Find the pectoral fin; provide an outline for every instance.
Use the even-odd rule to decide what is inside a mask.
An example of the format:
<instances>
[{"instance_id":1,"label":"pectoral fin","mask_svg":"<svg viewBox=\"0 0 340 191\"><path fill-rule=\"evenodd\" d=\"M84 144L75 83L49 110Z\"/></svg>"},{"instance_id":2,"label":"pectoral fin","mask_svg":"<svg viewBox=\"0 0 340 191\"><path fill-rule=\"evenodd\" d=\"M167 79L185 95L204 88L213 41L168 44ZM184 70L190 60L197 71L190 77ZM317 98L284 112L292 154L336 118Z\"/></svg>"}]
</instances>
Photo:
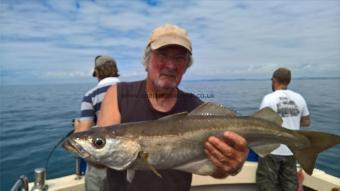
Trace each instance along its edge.
<instances>
[{"instance_id":1,"label":"pectoral fin","mask_svg":"<svg viewBox=\"0 0 340 191\"><path fill-rule=\"evenodd\" d=\"M127 169L127 177L126 177L128 182L130 182L131 183L135 175L135 170Z\"/></svg>"},{"instance_id":2,"label":"pectoral fin","mask_svg":"<svg viewBox=\"0 0 340 191\"><path fill-rule=\"evenodd\" d=\"M149 163L147 159L148 159L148 153L142 151L139 153L139 157L144 163L145 161L146 166L159 177L162 178L162 175L153 167L155 166L153 166Z\"/></svg>"}]
</instances>

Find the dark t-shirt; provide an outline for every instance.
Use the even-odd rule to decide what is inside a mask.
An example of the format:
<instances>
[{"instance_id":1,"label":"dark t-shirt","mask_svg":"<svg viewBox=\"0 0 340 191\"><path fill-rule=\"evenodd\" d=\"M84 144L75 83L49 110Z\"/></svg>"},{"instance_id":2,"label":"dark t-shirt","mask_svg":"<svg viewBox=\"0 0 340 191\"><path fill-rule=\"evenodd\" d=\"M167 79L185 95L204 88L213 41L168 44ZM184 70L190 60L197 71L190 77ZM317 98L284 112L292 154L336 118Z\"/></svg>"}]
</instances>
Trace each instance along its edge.
<instances>
[{"instance_id":1,"label":"dark t-shirt","mask_svg":"<svg viewBox=\"0 0 340 191\"><path fill-rule=\"evenodd\" d=\"M177 101L174 107L168 112L160 112L154 109L149 101L148 96L155 96L153 95L146 95L145 88L146 82L144 81L128 82L119 83L117 87L118 101L119 109L121 116L121 123L151 120L155 120L164 116L185 111L190 112L199 105L203 103L199 98L192 94L184 92L180 90L177 96ZM126 177L126 171L116 171L108 168L108 179L110 191L135 191L139 190L152 191L189 191L190 189L192 176L190 173L174 170L159 170L162 178L159 177L151 171L136 171L133 179L131 183L127 182Z\"/></svg>"}]
</instances>

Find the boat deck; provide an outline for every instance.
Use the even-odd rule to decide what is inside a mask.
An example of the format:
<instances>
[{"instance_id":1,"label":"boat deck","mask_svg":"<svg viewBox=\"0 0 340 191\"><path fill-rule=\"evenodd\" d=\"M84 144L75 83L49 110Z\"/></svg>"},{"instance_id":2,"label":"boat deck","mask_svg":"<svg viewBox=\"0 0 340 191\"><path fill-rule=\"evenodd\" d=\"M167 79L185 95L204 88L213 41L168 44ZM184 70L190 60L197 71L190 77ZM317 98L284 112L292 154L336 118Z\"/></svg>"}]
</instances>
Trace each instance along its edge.
<instances>
[{"instance_id":1,"label":"boat deck","mask_svg":"<svg viewBox=\"0 0 340 191\"><path fill-rule=\"evenodd\" d=\"M224 179L215 179L211 177L205 176L193 175L192 186L191 191L220 191L228 189L228 191L232 191L241 190L248 191L257 190L255 183L255 174L257 166L257 162L246 162L243 168L240 173L236 176L230 176ZM312 176L305 174L305 178L303 183L305 187L305 191L309 190L326 191L340 191L340 179L336 177L329 175L322 171L314 168L314 172ZM76 175L71 175L53 179L47 180L46 183L48 185L49 191L84 191L84 178ZM33 184L34 183L30 183L28 188L32 188Z\"/></svg>"}]
</instances>

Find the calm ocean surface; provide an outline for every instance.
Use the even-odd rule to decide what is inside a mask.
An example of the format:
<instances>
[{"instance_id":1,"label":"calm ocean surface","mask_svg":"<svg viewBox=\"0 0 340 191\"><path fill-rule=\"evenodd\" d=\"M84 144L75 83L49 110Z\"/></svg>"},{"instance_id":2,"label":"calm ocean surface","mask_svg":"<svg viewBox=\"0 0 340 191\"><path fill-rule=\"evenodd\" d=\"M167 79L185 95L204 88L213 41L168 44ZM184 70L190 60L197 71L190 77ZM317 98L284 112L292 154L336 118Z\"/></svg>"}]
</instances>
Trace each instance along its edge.
<instances>
[{"instance_id":1,"label":"calm ocean surface","mask_svg":"<svg viewBox=\"0 0 340 191\"><path fill-rule=\"evenodd\" d=\"M34 168L44 167L48 154L58 140L71 130L71 119L78 117L81 97L93 84L69 84L65 85L48 85L4 86L0 87L1 104L0 153L0 190L8 190L21 175L27 175L32 182ZM186 91L193 92L205 101L212 101L232 108L242 115L248 115L256 111L264 95L271 92L270 80L232 80L224 81L190 81L182 82L181 88ZM305 97L311 113L312 123L310 130L322 131L340 135L340 79L302 79L293 81L290 88L300 93ZM47 177L52 178L74 173L74 157L59 147L53 155L48 166ZM340 145L339 145L320 154L317 161L316 167L340 178Z\"/></svg>"}]
</instances>

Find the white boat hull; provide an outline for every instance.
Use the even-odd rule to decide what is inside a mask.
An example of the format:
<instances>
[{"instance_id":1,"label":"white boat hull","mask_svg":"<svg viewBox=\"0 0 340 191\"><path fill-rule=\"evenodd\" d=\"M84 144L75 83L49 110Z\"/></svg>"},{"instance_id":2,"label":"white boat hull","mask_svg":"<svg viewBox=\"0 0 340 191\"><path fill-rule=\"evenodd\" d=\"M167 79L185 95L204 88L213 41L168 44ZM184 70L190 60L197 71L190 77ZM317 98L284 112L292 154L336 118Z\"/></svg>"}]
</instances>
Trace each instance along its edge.
<instances>
[{"instance_id":1,"label":"white boat hull","mask_svg":"<svg viewBox=\"0 0 340 191\"><path fill-rule=\"evenodd\" d=\"M257 190L255 183L257 163L255 162L246 162L243 168L240 173L236 176L230 176L224 179L215 179L209 176L205 176L193 175L192 186L191 191L217 191L224 190L228 187L228 191L239 190ZM305 178L303 183L305 187L320 191L340 191L340 179L336 177L327 174L323 171L316 169L315 168L312 176L305 174L304 176ZM48 180L46 182L49 191L84 191L84 177L79 177L75 175L70 175L62 177ZM29 188L33 188L33 183L29 183Z\"/></svg>"}]
</instances>

